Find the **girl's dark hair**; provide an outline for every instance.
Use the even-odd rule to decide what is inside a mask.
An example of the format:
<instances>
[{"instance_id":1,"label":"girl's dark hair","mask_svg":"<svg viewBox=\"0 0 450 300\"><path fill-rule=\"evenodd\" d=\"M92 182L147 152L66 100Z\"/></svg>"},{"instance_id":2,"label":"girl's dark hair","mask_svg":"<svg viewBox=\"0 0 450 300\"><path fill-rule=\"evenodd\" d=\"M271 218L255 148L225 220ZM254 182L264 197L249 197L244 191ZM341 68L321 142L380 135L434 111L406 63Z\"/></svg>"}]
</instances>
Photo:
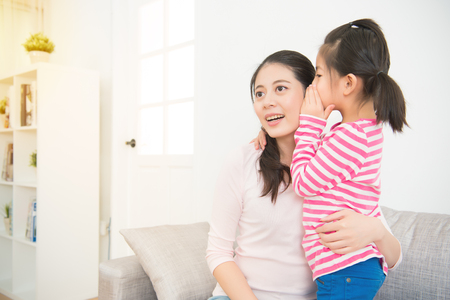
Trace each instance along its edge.
<instances>
[{"instance_id":1,"label":"girl's dark hair","mask_svg":"<svg viewBox=\"0 0 450 300\"><path fill-rule=\"evenodd\" d=\"M283 192L289 187L291 180L290 167L281 163L279 150L276 139L271 137L266 132L265 136L267 141L267 145L259 158L260 169L259 171L262 176L264 182L264 186L261 197L271 194L271 200L275 205L279 187L282 182L285 186ZM267 57L259 66L254 73L251 79L250 86L252 102L254 102L255 84L256 78L259 72L264 66L275 63L281 64L289 68L293 73L295 77L303 86L305 88L311 84L314 79L315 73L314 67L308 58L298 52L286 50L282 50L274 53ZM289 180L285 181L285 172L288 176Z\"/></svg>"},{"instance_id":2,"label":"girl's dark hair","mask_svg":"<svg viewBox=\"0 0 450 300\"><path fill-rule=\"evenodd\" d=\"M403 125L408 126L406 119L406 103L402 92L399 86L388 74L390 66L390 57L388 47L383 32L377 23L370 19L360 19L341 26L330 32L326 37L320 51L324 58L328 68L336 70L342 77L350 73L362 78L364 84L362 105L371 99L373 100L377 118L377 122L387 121L394 132L402 132Z\"/></svg>"}]
</instances>

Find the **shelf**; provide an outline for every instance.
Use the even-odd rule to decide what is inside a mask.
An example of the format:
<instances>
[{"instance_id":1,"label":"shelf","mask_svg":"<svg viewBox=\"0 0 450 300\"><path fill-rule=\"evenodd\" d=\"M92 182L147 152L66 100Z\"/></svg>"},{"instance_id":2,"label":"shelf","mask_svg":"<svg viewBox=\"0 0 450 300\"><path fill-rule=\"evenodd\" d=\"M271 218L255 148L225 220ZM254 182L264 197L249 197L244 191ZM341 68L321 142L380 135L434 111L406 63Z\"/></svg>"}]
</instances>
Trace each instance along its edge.
<instances>
[{"instance_id":1,"label":"shelf","mask_svg":"<svg viewBox=\"0 0 450 300\"><path fill-rule=\"evenodd\" d=\"M36 63L22 68L4 77L0 77L0 99L6 96L10 97L11 128L0 128L0 162L3 163L8 145L13 143L13 181L0 180L0 208L11 201L12 207L13 237L6 233L4 225L0 222L0 292L13 300L32 300L65 299L69 295L74 299L82 299L87 294L95 295L98 290L98 274L99 174L99 77L96 71L61 66L45 63ZM33 126L20 126L22 101L30 101L22 96L22 84L32 85L35 112ZM30 202L36 200L37 212L38 242L31 242L26 236ZM38 159L39 169L30 166L30 155L35 152L39 153ZM83 215L83 222L79 221L79 215Z\"/></svg>"},{"instance_id":2,"label":"shelf","mask_svg":"<svg viewBox=\"0 0 450 300\"><path fill-rule=\"evenodd\" d=\"M3 231L0 231L0 237L5 238L11 240L13 240L13 237L8 234L5 230L1 230Z\"/></svg>"},{"instance_id":3,"label":"shelf","mask_svg":"<svg viewBox=\"0 0 450 300\"><path fill-rule=\"evenodd\" d=\"M25 182L11 182L3 180L0 180L0 185L14 186L25 187L37 188L37 182L33 181Z\"/></svg>"},{"instance_id":4,"label":"shelf","mask_svg":"<svg viewBox=\"0 0 450 300\"><path fill-rule=\"evenodd\" d=\"M37 130L37 127L35 126L21 126L17 128L15 128L15 130L20 131L33 131Z\"/></svg>"},{"instance_id":5,"label":"shelf","mask_svg":"<svg viewBox=\"0 0 450 300\"><path fill-rule=\"evenodd\" d=\"M25 237L13 237L13 240L18 242L29 246L36 247L36 242L32 242L29 240L24 236Z\"/></svg>"},{"instance_id":6,"label":"shelf","mask_svg":"<svg viewBox=\"0 0 450 300\"><path fill-rule=\"evenodd\" d=\"M14 182L13 185L15 186L24 187L37 188L37 182L33 181L29 181L31 182Z\"/></svg>"}]
</instances>

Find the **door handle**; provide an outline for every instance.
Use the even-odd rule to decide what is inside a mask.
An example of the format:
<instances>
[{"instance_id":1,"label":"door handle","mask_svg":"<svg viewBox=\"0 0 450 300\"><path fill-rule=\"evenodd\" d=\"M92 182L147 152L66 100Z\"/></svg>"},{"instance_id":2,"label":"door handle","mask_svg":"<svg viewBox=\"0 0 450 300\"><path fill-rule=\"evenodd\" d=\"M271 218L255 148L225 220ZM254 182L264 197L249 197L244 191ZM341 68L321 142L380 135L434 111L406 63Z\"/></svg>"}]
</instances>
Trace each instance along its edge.
<instances>
[{"instance_id":1,"label":"door handle","mask_svg":"<svg viewBox=\"0 0 450 300\"><path fill-rule=\"evenodd\" d=\"M124 144L129 145L133 148L136 146L136 142L135 139L130 140L132 141L128 141Z\"/></svg>"}]
</instances>

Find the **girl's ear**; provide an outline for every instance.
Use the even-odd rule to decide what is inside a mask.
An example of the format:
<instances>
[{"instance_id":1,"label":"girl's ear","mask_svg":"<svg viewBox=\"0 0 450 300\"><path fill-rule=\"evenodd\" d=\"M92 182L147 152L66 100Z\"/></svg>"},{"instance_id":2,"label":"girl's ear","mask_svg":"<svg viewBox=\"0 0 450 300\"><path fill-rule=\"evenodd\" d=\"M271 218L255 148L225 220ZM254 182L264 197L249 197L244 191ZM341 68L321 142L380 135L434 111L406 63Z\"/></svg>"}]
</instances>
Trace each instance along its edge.
<instances>
[{"instance_id":1,"label":"girl's ear","mask_svg":"<svg viewBox=\"0 0 450 300\"><path fill-rule=\"evenodd\" d=\"M345 75L343 79L344 89L344 95L347 96L354 92L356 90L358 83L358 79L354 74L350 73L346 75Z\"/></svg>"}]
</instances>

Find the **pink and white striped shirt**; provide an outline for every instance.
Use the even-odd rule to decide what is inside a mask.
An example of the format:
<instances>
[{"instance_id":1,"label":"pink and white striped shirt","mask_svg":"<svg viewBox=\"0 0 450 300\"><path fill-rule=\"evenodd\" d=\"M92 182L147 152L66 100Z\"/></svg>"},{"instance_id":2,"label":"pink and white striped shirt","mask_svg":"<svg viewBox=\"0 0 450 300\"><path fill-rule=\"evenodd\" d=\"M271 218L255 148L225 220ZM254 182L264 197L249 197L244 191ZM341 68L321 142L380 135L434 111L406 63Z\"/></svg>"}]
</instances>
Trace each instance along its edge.
<instances>
[{"instance_id":1,"label":"pink and white striped shirt","mask_svg":"<svg viewBox=\"0 0 450 300\"><path fill-rule=\"evenodd\" d=\"M300 125L295 134L296 147L293 156L291 171L294 190L299 195L305 197L303 207L303 222L305 229L305 234L302 244L309 264L313 272L313 279L345 268L377 256L382 260L383 269L386 275L388 268L383 256L373 243L357 251L344 255L336 254L319 242L319 236L314 230L324 224L320 219L333 213L345 209L350 209L367 216L380 218L381 214L378 202L380 195L380 172L383 140L382 125L377 123L375 119L361 119L355 122L335 124L326 135L322 136L327 121L317 117L301 114L300 119Z\"/></svg>"}]
</instances>

